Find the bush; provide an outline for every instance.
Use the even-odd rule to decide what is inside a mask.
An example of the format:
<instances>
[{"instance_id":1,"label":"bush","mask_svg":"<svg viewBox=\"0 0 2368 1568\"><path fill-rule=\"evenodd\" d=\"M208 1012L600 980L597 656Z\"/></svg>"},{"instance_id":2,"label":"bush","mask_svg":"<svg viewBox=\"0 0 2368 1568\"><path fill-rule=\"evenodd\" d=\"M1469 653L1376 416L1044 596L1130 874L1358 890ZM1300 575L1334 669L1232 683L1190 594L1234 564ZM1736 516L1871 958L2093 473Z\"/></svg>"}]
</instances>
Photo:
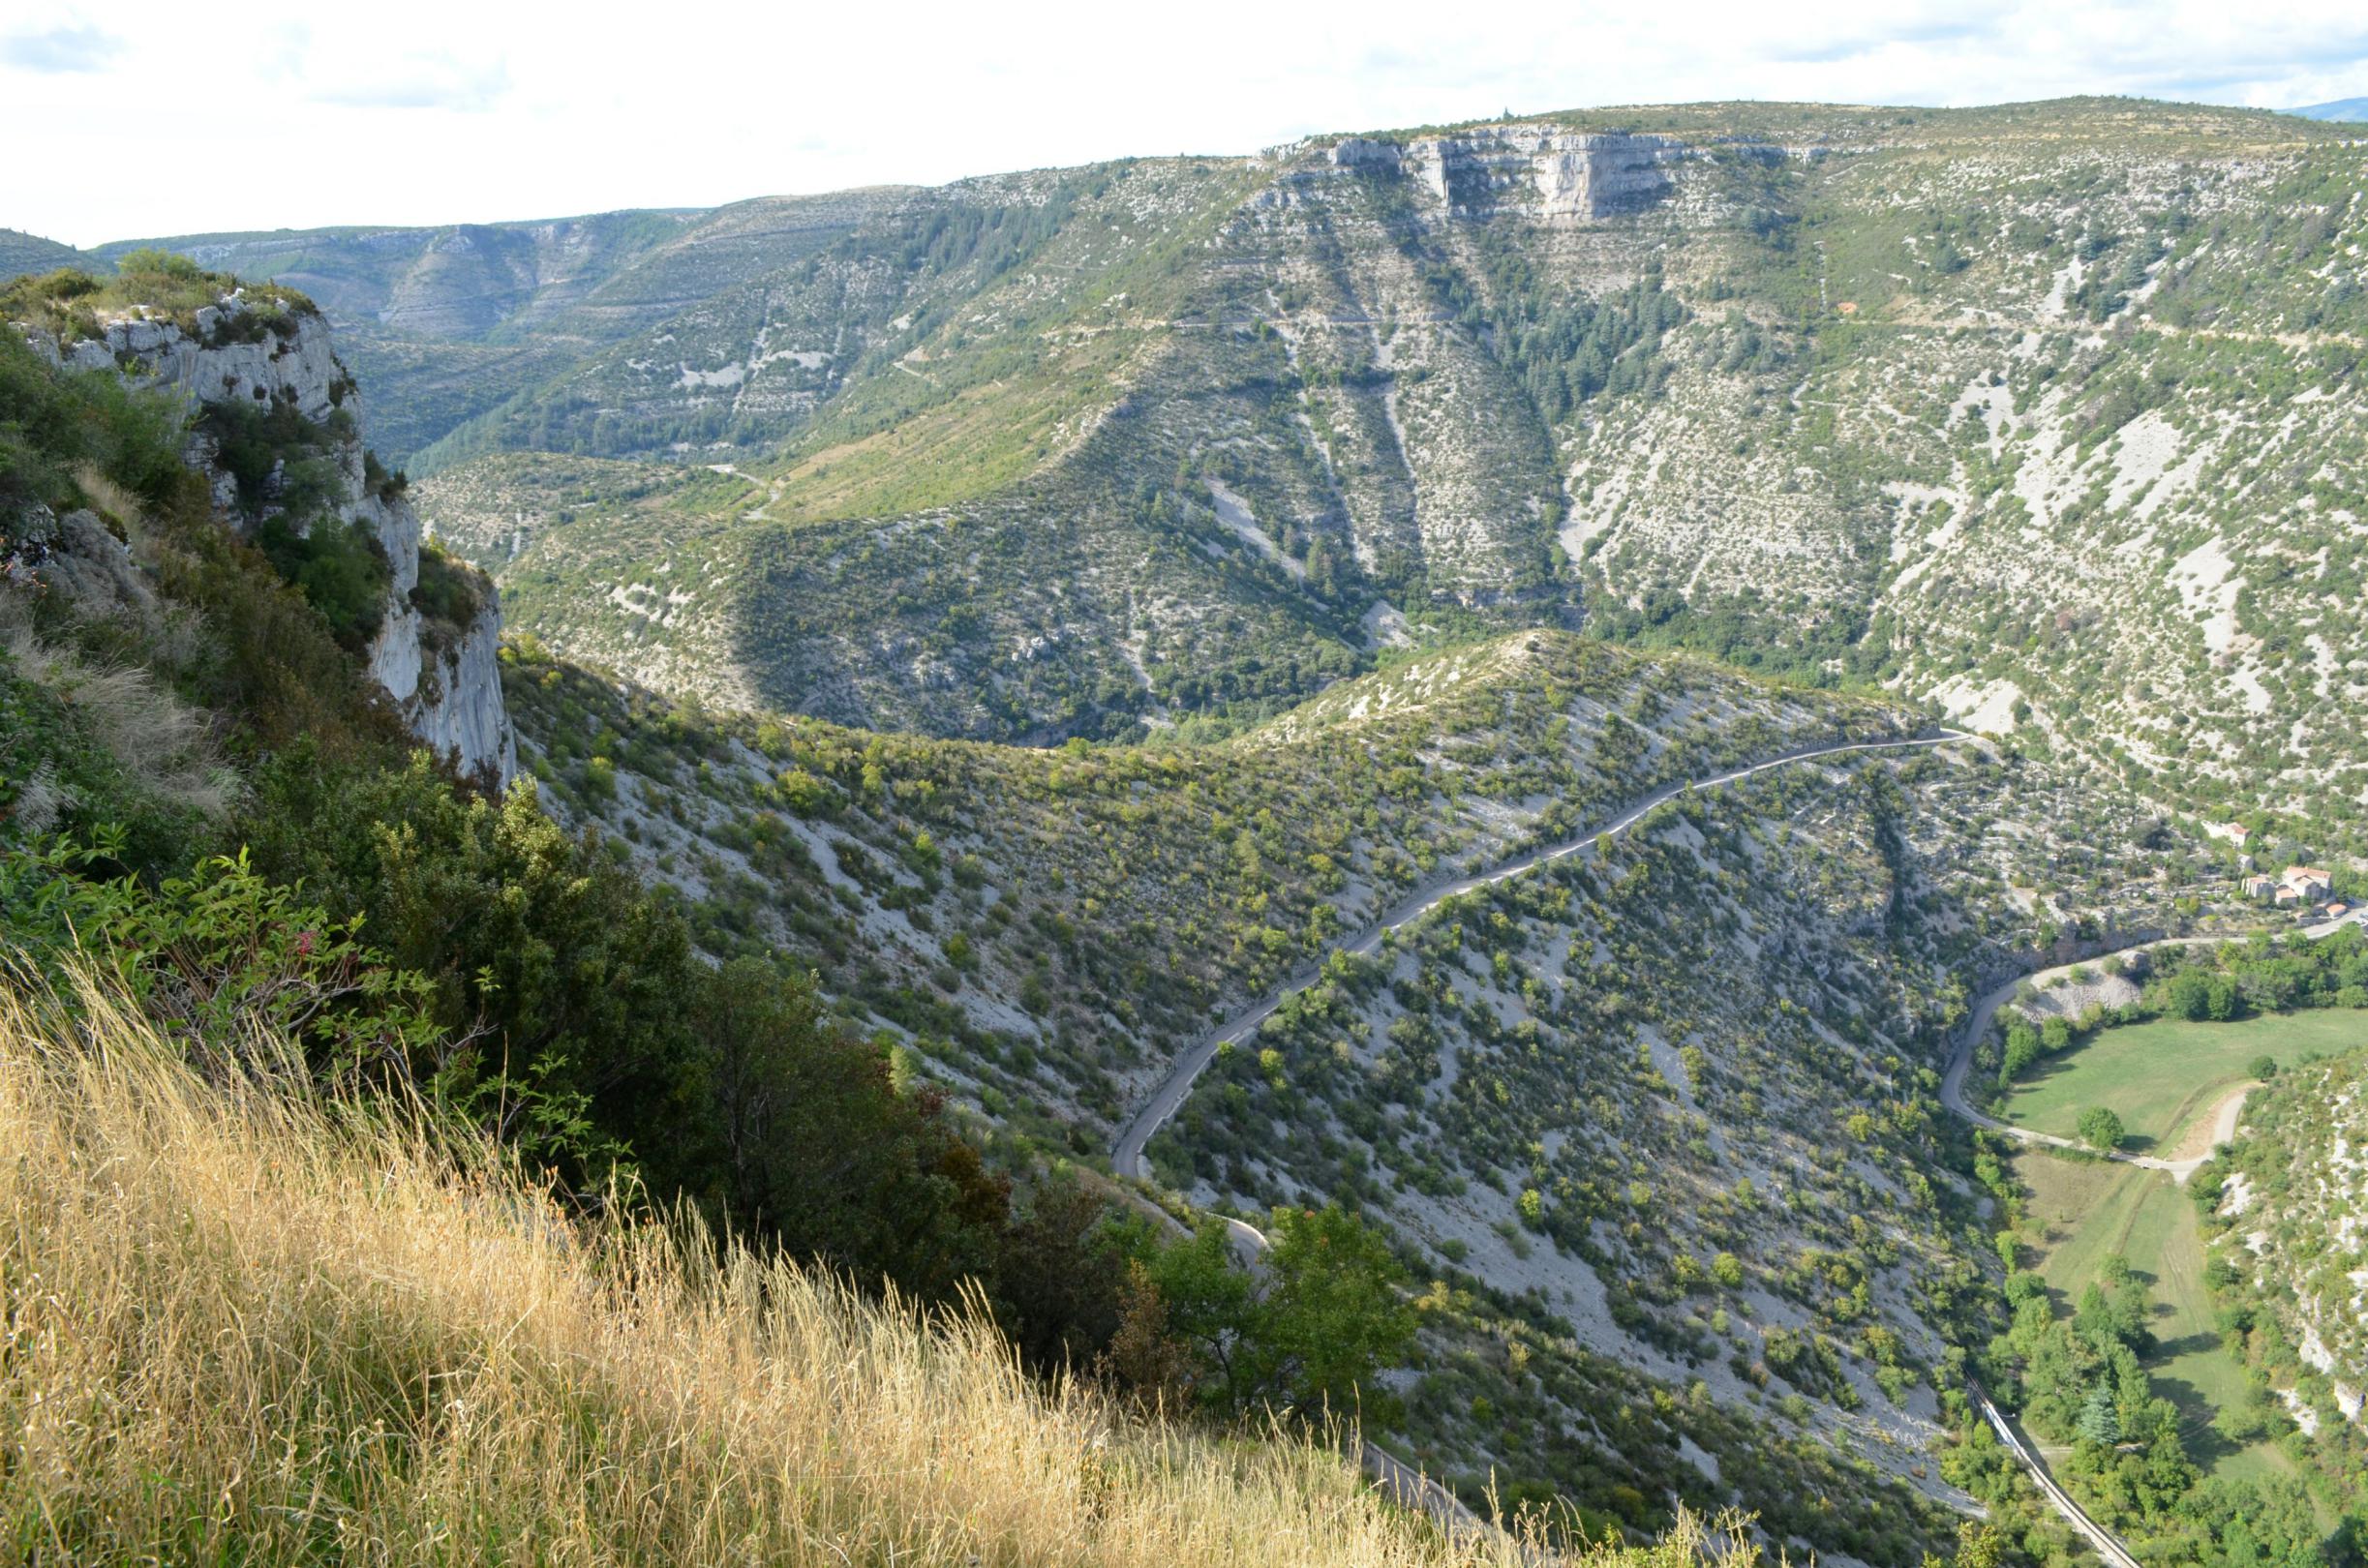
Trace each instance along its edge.
<instances>
[{"instance_id":1,"label":"bush","mask_svg":"<svg viewBox=\"0 0 2368 1568\"><path fill-rule=\"evenodd\" d=\"M2126 1134L2124 1124L2116 1112L2107 1107L2091 1107L2080 1112L2077 1125L2080 1136L2086 1143L2100 1152L2111 1152L2119 1147Z\"/></svg>"},{"instance_id":2,"label":"bush","mask_svg":"<svg viewBox=\"0 0 2368 1568\"><path fill-rule=\"evenodd\" d=\"M256 542L285 580L293 585L321 616L337 642L358 652L375 636L382 619L392 571L374 533L361 523L347 525L323 518L306 534L298 534L284 516L276 516L259 527Z\"/></svg>"},{"instance_id":3,"label":"bush","mask_svg":"<svg viewBox=\"0 0 2368 1568\"><path fill-rule=\"evenodd\" d=\"M410 602L431 624L454 628L467 628L482 611L490 586L484 577L465 562L457 560L433 544L421 544L418 580L410 595Z\"/></svg>"}]
</instances>

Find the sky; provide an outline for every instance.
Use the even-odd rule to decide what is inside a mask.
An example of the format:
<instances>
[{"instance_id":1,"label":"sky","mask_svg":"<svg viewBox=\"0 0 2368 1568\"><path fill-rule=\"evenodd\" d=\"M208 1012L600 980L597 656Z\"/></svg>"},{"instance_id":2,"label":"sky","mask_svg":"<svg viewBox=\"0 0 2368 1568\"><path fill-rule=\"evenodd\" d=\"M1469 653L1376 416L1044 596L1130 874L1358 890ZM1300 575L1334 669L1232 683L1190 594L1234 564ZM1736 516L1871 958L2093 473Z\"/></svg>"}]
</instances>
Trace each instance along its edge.
<instances>
[{"instance_id":1,"label":"sky","mask_svg":"<svg viewBox=\"0 0 2368 1568\"><path fill-rule=\"evenodd\" d=\"M1441 0L1053 5L670 1L534 7L493 0L196 7L183 0L9 0L0 15L0 223L75 244L211 230L498 221L950 178L1134 155L1250 152L1302 136L1598 106L1747 98L1946 106L2108 93L2281 108L2368 94L2368 4L2310 0L2236 6L2156 0L2048 0L2044 3L1596 4L1459 7Z\"/></svg>"}]
</instances>

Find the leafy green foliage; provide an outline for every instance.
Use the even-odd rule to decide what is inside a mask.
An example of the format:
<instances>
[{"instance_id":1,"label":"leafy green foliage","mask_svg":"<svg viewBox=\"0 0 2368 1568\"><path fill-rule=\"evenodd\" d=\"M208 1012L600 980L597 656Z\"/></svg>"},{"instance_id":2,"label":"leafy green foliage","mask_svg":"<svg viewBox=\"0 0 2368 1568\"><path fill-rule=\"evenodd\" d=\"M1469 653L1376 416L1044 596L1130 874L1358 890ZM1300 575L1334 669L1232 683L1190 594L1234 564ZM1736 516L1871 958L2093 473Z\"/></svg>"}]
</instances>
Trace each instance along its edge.
<instances>
[{"instance_id":1,"label":"leafy green foliage","mask_svg":"<svg viewBox=\"0 0 2368 1568\"><path fill-rule=\"evenodd\" d=\"M2125 1128L2119 1115L2110 1107L2096 1106L2082 1111L2079 1120L2079 1130L2081 1140L2100 1152L2111 1152L2119 1147L2125 1136Z\"/></svg>"},{"instance_id":2,"label":"leafy green foliage","mask_svg":"<svg viewBox=\"0 0 2368 1568\"><path fill-rule=\"evenodd\" d=\"M326 422L313 421L285 399L264 407L225 398L206 404L196 424L212 444L216 464L234 478L239 501L257 542L274 567L317 608L341 645L358 650L375 634L382 614L392 571L372 530L362 523L343 524L331 509L345 490L337 452L351 437L350 421L341 408Z\"/></svg>"},{"instance_id":3,"label":"leafy green foliage","mask_svg":"<svg viewBox=\"0 0 2368 1568\"><path fill-rule=\"evenodd\" d=\"M131 249L116 258L114 274L101 277L72 265L36 276L18 277L0 286L0 319L21 321L67 341L100 336L100 317L140 312L174 322L187 332L197 333L197 315L234 289L242 289L250 309L240 317L219 322L209 342L216 346L234 341L258 342L291 334L296 317L319 315L317 307L300 292L272 284L245 284L229 274L210 271L186 256L154 248Z\"/></svg>"},{"instance_id":4,"label":"leafy green foliage","mask_svg":"<svg viewBox=\"0 0 2368 1568\"><path fill-rule=\"evenodd\" d=\"M135 393L118 377L99 371L65 375L50 368L15 333L0 333L0 558L14 550L28 508L39 504L58 513L84 502L75 472L86 465L145 500L161 501L174 493L188 477L179 461L179 411L167 398Z\"/></svg>"},{"instance_id":5,"label":"leafy green foliage","mask_svg":"<svg viewBox=\"0 0 2368 1568\"><path fill-rule=\"evenodd\" d=\"M375 535L363 523L340 524L330 519L317 522L309 533L298 534L282 517L273 517L257 530L257 543L280 573L317 609L340 644L356 650L366 645L382 618L390 572Z\"/></svg>"},{"instance_id":6,"label":"leafy green foliage","mask_svg":"<svg viewBox=\"0 0 2368 1568\"><path fill-rule=\"evenodd\" d=\"M1235 1257L1236 1240L1226 1221L1205 1219L1192 1236L1159 1253L1147 1271L1166 1331L1185 1346L1189 1368L1182 1380L1208 1405L1235 1416L1264 1409L1298 1411L1312 1419L1362 1411L1368 1424L1387 1425L1391 1401L1370 1382L1376 1372L1398 1364L1412 1346L1416 1324L1413 1311L1400 1299L1405 1274L1379 1235L1347 1211L1329 1206L1320 1211L1275 1210L1270 1247L1253 1274Z\"/></svg>"}]
</instances>

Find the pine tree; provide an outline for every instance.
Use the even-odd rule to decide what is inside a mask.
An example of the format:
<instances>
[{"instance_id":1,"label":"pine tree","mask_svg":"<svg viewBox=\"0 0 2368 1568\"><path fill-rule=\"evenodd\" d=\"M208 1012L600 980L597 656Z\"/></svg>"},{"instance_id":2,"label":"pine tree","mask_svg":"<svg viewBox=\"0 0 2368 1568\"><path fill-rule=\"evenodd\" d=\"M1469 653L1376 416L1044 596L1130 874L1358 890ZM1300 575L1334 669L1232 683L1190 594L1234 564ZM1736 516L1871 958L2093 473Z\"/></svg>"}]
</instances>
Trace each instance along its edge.
<instances>
[{"instance_id":1,"label":"pine tree","mask_svg":"<svg viewBox=\"0 0 2368 1568\"><path fill-rule=\"evenodd\" d=\"M2091 1391L2082 1408L2077 1427L2078 1434L2082 1440L2104 1446L2110 1446L2120 1439L2121 1428L2111 1389L2107 1383L2099 1382Z\"/></svg>"}]
</instances>

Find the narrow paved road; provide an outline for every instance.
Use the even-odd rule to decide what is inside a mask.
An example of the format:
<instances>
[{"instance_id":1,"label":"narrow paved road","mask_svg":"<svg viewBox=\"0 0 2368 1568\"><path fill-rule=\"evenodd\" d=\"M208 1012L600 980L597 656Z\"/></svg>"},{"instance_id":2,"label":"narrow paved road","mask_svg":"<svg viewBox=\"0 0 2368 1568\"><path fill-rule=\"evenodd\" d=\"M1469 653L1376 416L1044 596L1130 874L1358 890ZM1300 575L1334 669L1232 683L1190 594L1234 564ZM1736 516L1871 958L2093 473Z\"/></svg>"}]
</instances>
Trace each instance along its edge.
<instances>
[{"instance_id":1,"label":"narrow paved road","mask_svg":"<svg viewBox=\"0 0 2368 1568\"><path fill-rule=\"evenodd\" d=\"M2079 1533L2087 1539L2110 1568L2141 1568L2120 1540L2091 1519L2080 1505L2066 1493L1980 1386L1969 1382L1968 1389L1977 1404L2010 1453L2025 1467L2041 1490Z\"/></svg>"},{"instance_id":2,"label":"narrow paved road","mask_svg":"<svg viewBox=\"0 0 2368 1568\"><path fill-rule=\"evenodd\" d=\"M1121 1177L1142 1177L1144 1145L1182 1104L1196 1079L1223 1045L1251 1033L1290 996L1317 982L1323 964L1338 950L1360 956L1375 950L1385 933L1399 928L1450 899L1589 849L1600 838L1624 833L1657 806L1686 793L1715 788L1771 769L1819 758L1858 752L1912 749L1975 739L1961 731L1944 730L1937 734L1897 740L1841 743L1802 748L1729 771L1666 787L1584 834L1517 856L1486 870L1458 876L1414 890L1369 928L1328 947L1321 956L1280 989L1224 1022L1177 1057L1155 1089L1121 1131L1113 1146L1112 1170ZM1377 1485L1401 1504L1427 1514L1450 1536L1495 1529L1444 1487L1369 1441L1360 1440L1360 1462ZM1245 1221L1228 1220L1236 1252L1252 1267L1269 1244L1261 1231Z\"/></svg>"},{"instance_id":3,"label":"narrow paved road","mask_svg":"<svg viewBox=\"0 0 2368 1568\"><path fill-rule=\"evenodd\" d=\"M2165 949L2213 945L2238 938L2219 936L2186 936L2141 941L2073 962L2033 971L1999 983L1981 997L1958 1040L1941 1089L1945 1107L1967 1122L2029 1143L2067 1149L2086 1149L2074 1140L2011 1125L1985 1114L1966 1101L1963 1093L1973 1052L1987 1034L1997 1010L2025 983L2044 984L2080 967L2094 967L2106 957ZM2201 1156L2176 1161L2113 1152L2109 1158L2144 1168L2163 1170L2182 1185L2223 1144L2234 1136L2234 1106L2223 1105L2217 1139ZM2321 940L2368 916L2366 909L2334 920L2295 928L2308 940Z\"/></svg>"},{"instance_id":4,"label":"narrow paved road","mask_svg":"<svg viewBox=\"0 0 2368 1568\"><path fill-rule=\"evenodd\" d=\"M1623 810L1610 821L1580 835L1525 853L1489 868L1428 884L1404 898L1376 923L1335 943L1278 990L1223 1022L1179 1055L1155 1088L1121 1130L1112 1148L1112 1169L1119 1177L1142 1177L1144 1145L1182 1105L1197 1078L1223 1046L1245 1038L1290 996L1317 982L1324 963L1337 951L1358 956L1374 952L1386 933L1399 929L1451 899L1590 849L1597 839L1623 834L1656 807L1685 794L1715 788L1776 768L1842 754L1925 748L1976 738L1954 729L1904 739L1828 744L1802 748L1721 773L1670 785Z\"/></svg>"}]
</instances>

